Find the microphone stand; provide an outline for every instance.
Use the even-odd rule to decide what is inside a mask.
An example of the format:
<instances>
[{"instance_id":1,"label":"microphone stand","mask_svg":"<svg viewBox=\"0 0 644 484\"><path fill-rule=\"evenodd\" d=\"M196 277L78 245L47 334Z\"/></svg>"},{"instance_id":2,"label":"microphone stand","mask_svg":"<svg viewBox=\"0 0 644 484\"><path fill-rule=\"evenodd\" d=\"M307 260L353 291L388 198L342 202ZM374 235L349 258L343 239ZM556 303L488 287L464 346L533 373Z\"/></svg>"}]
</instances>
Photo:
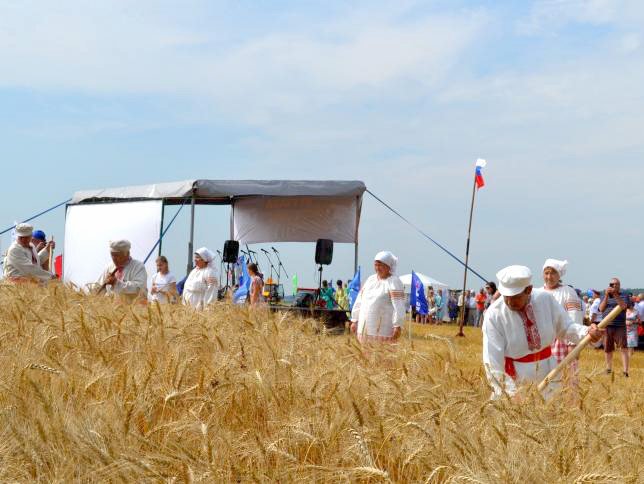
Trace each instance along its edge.
<instances>
[{"instance_id":1,"label":"microphone stand","mask_svg":"<svg viewBox=\"0 0 644 484\"><path fill-rule=\"evenodd\" d=\"M216 251L220 259L220 263L219 280L219 286L221 289L222 285L223 265L223 258L220 250L217 249Z\"/></svg>"},{"instance_id":2,"label":"microphone stand","mask_svg":"<svg viewBox=\"0 0 644 484\"><path fill-rule=\"evenodd\" d=\"M257 256L255 256L255 260L253 260L252 254L257 254L256 252L251 250L248 245L249 244L244 244L246 245L246 249L249 256L250 262L258 264Z\"/></svg>"},{"instance_id":3,"label":"microphone stand","mask_svg":"<svg viewBox=\"0 0 644 484\"><path fill-rule=\"evenodd\" d=\"M273 280L273 271L277 272L277 271L272 263L272 260L270 259L269 252L262 248L261 251L263 251L270 265L270 276L271 284L269 294L269 301L274 301L272 300L277 299L275 294L277 291L273 291L274 284L275 284Z\"/></svg>"},{"instance_id":4,"label":"microphone stand","mask_svg":"<svg viewBox=\"0 0 644 484\"><path fill-rule=\"evenodd\" d=\"M279 252L273 247L271 247L275 254L277 258L278 262L278 282L277 284L279 289L281 273L281 269L284 269L285 274L287 278L289 277L287 272L281 261L280 257L279 256Z\"/></svg>"}]
</instances>

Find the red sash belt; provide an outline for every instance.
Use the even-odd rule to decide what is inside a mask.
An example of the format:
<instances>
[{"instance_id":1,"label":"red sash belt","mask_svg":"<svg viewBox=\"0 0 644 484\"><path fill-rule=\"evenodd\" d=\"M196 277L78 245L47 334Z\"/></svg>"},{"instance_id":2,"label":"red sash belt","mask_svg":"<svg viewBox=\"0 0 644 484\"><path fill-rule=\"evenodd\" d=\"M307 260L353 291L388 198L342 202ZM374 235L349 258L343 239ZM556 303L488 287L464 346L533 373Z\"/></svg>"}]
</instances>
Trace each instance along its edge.
<instances>
[{"instance_id":1,"label":"red sash belt","mask_svg":"<svg viewBox=\"0 0 644 484\"><path fill-rule=\"evenodd\" d=\"M526 356L516 359L505 357L505 371L513 380L516 379L516 373L515 369L514 362L527 363L541 361L546 359L551 356L551 348L549 344L547 347L536 353L526 355Z\"/></svg>"}]
</instances>

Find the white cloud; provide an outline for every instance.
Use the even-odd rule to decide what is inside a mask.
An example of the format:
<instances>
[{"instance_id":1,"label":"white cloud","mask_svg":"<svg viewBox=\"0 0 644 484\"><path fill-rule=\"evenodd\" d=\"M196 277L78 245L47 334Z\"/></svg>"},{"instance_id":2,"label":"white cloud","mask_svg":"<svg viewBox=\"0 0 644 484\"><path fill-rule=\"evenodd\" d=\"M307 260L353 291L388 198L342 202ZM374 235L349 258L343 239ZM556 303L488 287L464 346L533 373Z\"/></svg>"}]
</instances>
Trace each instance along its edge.
<instances>
[{"instance_id":1,"label":"white cloud","mask_svg":"<svg viewBox=\"0 0 644 484\"><path fill-rule=\"evenodd\" d=\"M571 22L577 23L602 24L609 23L615 19L620 0L537 0L532 5L528 17L520 20L519 25L520 31L527 33L538 33L557 29Z\"/></svg>"},{"instance_id":2,"label":"white cloud","mask_svg":"<svg viewBox=\"0 0 644 484\"><path fill-rule=\"evenodd\" d=\"M398 80L411 80L426 86L441 80L471 43L486 19L481 13L467 12L452 16L432 15L410 20L400 19L400 6L387 17L383 12L370 18L361 11L353 23L348 19L313 22L305 33L301 25L293 25L291 31L268 32L234 43L227 43L220 33L182 27L147 3L151 13L147 15L145 6L131 7L126 3L112 2L90 7L85 3L66 2L59 8L26 2L5 3L0 21L0 61L4 67L0 85L41 89L63 89L93 93L155 93L204 98L231 116L241 116L244 121L261 124L268 122L273 113L306 112L311 106L340 102L346 96L353 98L372 95L374 90Z\"/></svg>"},{"instance_id":3,"label":"white cloud","mask_svg":"<svg viewBox=\"0 0 644 484\"><path fill-rule=\"evenodd\" d=\"M527 34L536 34L551 33L571 24L599 26L604 25L619 25L623 26L640 25L644 19L644 3L639 0L535 0L531 6L527 16L519 19L517 23L519 32Z\"/></svg>"}]
</instances>

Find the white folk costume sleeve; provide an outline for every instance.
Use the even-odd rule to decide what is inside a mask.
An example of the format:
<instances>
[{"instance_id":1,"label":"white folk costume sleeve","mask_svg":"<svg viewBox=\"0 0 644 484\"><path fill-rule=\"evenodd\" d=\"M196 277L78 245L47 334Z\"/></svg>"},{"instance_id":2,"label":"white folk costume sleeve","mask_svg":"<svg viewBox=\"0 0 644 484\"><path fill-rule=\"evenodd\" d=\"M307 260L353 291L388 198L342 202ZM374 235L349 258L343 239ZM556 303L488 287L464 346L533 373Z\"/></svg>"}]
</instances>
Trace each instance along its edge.
<instances>
[{"instance_id":1,"label":"white folk costume sleeve","mask_svg":"<svg viewBox=\"0 0 644 484\"><path fill-rule=\"evenodd\" d=\"M505 337L502 332L490 318L490 312L486 311L482 327L483 339L483 362L488 380L493 390L493 398L500 398L506 391L510 396L517 392L516 386L513 380L505 372Z\"/></svg>"},{"instance_id":2,"label":"white folk costume sleeve","mask_svg":"<svg viewBox=\"0 0 644 484\"><path fill-rule=\"evenodd\" d=\"M50 280L52 276L49 272L44 270L38 265L33 263L31 249L27 249L14 242L8 249L4 265L4 273L5 277L33 277L39 280L46 281Z\"/></svg>"},{"instance_id":3,"label":"white folk costume sleeve","mask_svg":"<svg viewBox=\"0 0 644 484\"><path fill-rule=\"evenodd\" d=\"M206 306L216 302L218 298L218 285L217 272L213 267L208 267L206 272L204 276L204 281L206 286L205 289L203 305Z\"/></svg>"},{"instance_id":4,"label":"white folk costume sleeve","mask_svg":"<svg viewBox=\"0 0 644 484\"><path fill-rule=\"evenodd\" d=\"M117 280L113 288L114 292L128 294L136 294L140 292L143 294L147 294L147 272L142 262L132 259L123 270L123 276L122 280Z\"/></svg>"},{"instance_id":5,"label":"white folk costume sleeve","mask_svg":"<svg viewBox=\"0 0 644 484\"><path fill-rule=\"evenodd\" d=\"M392 305L393 307L393 313L392 324L393 328L401 327L404 323L406 304L404 293L404 287L400 278L394 275L388 278L389 291Z\"/></svg>"},{"instance_id":6,"label":"white folk costume sleeve","mask_svg":"<svg viewBox=\"0 0 644 484\"><path fill-rule=\"evenodd\" d=\"M48 265L49 261L49 249L46 245L44 248L39 251L37 255L38 263L41 267Z\"/></svg>"},{"instance_id":7,"label":"white folk costume sleeve","mask_svg":"<svg viewBox=\"0 0 644 484\"><path fill-rule=\"evenodd\" d=\"M566 289L562 304L564 308L574 323L581 325L583 325L584 314L582 310L582 303L580 298L572 288L566 286Z\"/></svg>"},{"instance_id":8,"label":"white folk costume sleeve","mask_svg":"<svg viewBox=\"0 0 644 484\"><path fill-rule=\"evenodd\" d=\"M552 307L553 321L555 330L555 334L558 339L577 344L588 332L589 328L572 320L568 312L551 296L549 300Z\"/></svg>"}]
</instances>

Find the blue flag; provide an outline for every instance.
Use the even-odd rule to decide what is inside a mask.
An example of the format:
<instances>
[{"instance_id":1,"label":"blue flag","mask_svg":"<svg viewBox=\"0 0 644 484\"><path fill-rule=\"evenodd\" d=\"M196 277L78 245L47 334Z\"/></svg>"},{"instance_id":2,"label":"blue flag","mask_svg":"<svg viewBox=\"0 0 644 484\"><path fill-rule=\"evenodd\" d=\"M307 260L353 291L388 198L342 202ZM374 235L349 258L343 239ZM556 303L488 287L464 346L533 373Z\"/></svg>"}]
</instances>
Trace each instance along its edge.
<instances>
[{"instance_id":1,"label":"blue flag","mask_svg":"<svg viewBox=\"0 0 644 484\"><path fill-rule=\"evenodd\" d=\"M428 314L428 302L425 295L424 286L422 282L415 272L412 271L411 285L410 304L413 307L415 307L418 314L424 315Z\"/></svg>"},{"instance_id":2,"label":"blue flag","mask_svg":"<svg viewBox=\"0 0 644 484\"><path fill-rule=\"evenodd\" d=\"M358 269L354 276L354 277L348 286L348 290L349 308L351 310L354 304L360 290L361 283L360 278L360 266Z\"/></svg>"},{"instance_id":3,"label":"blue flag","mask_svg":"<svg viewBox=\"0 0 644 484\"><path fill-rule=\"evenodd\" d=\"M236 304L241 304L245 303L247 299L249 294L251 278L250 278L244 256L240 258L241 271L241 275L239 279L239 288L234 292L233 297L233 302Z\"/></svg>"}]
</instances>

